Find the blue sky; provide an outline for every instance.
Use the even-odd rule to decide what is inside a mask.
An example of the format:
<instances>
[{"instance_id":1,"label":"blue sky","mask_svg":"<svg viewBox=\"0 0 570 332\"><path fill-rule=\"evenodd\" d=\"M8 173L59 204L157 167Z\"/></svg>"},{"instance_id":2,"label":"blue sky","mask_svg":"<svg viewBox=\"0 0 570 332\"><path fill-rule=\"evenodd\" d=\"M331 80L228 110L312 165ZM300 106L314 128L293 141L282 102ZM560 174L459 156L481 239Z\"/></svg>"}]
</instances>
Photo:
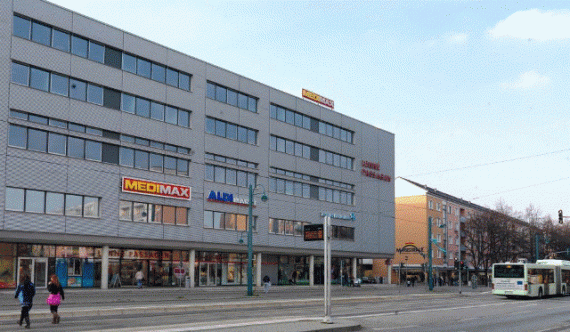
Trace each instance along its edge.
<instances>
[{"instance_id":1,"label":"blue sky","mask_svg":"<svg viewBox=\"0 0 570 332\"><path fill-rule=\"evenodd\" d=\"M228 1L50 0L62 6L297 96L305 88L335 101L335 110L393 133L396 140L396 174L484 206L494 207L499 200L521 212L531 204L554 217L559 209L570 211L569 193L570 179L569 97L570 81L570 3L563 1L335 1L304 2L300 1Z\"/></svg>"}]
</instances>

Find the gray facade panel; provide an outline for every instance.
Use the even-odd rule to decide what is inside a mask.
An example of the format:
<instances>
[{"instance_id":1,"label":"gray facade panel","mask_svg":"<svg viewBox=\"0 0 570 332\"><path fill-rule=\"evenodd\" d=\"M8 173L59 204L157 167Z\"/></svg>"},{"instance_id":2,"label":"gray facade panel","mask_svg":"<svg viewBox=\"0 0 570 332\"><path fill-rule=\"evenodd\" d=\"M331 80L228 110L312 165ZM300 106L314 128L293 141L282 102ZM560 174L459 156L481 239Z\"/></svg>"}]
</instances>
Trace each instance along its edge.
<instances>
[{"instance_id":1,"label":"gray facade panel","mask_svg":"<svg viewBox=\"0 0 570 332\"><path fill-rule=\"evenodd\" d=\"M37 67L47 70L66 75L71 75L70 68L71 54L60 51L22 38L14 37L12 40L12 47L11 58L15 61L27 64L32 64Z\"/></svg>"},{"instance_id":2,"label":"gray facade panel","mask_svg":"<svg viewBox=\"0 0 570 332\"><path fill-rule=\"evenodd\" d=\"M73 15L71 11L44 1L34 1L33 4L29 1L13 1L13 10L14 12L40 21L55 26L57 26L68 31L72 30Z\"/></svg>"}]
</instances>

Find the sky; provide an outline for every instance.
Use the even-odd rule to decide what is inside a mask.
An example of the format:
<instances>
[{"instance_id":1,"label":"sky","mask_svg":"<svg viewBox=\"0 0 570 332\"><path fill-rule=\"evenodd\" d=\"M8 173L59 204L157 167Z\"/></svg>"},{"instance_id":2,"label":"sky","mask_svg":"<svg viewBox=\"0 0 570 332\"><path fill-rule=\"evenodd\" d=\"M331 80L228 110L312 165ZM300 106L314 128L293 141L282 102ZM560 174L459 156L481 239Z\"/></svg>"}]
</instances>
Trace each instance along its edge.
<instances>
[{"instance_id":1,"label":"sky","mask_svg":"<svg viewBox=\"0 0 570 332\"><path fill-rule=\"evenodd\" d=\"M483 206L493 208L501 202L522 213L530 204L544 215L555 217L561 208L570 217L570 138L568 129L570 125L570 2L563 1L275 1L94 0L48 0L51 2L283 91L299 97L303 88L333 100L336 111L395 134L395 174Z\"/></svg>"}]
</instances>

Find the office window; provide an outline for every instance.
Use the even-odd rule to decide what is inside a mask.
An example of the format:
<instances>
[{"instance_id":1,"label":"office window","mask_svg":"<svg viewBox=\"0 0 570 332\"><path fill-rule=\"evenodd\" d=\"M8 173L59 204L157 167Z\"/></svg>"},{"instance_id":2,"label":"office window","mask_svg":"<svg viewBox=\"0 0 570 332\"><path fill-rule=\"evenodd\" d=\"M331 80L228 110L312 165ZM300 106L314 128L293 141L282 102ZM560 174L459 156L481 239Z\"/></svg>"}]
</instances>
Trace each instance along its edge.
<instances>
[{"instance_id":1,"label":"office window","mask_svg":"<svg viewBox=\"0 0 570 332\"><path fill-rule=\"evenodd\" d=\"M86 129L86 127L85 126L73 123L69 123L68 126L69 130L82 133L85 133Z\"/></svg>"},{"instance_id":2,"label":"office window","mask_svg":"<svg viewBox=\"0 0 570 332\"><path fill-rule=\"evenodd\" d=\"M119 146L103 143L102 146L102 162L112 164L118 165L119 163Z\"/></svg>"},{"instance_id":3,"label":"office window","mask_svg":"<svg viewBox=\"0 0 570 332\"><path fill-rule=\"evenodd\" d=\"M39 89L45 91L49 91L49 73L46 71L39 69L35 68L31 68L30 73L30 86L33 88Z\"/></svg>"},{"instance_id":4,"label":"office window","mask_svg":"<svg viewBox=\"0 0 570 332\"><path fill-rule=\"evenodd\" d=\"M85 143L85 159L90 160L97 161L101 161L102 151L102 143L88 140Z\"/></svg>"},{"instance_id":5,"label":"office window","mask_svg":"<svg viewBox=\"0 0 570 332\"><path fill-rule=\"evenodd\" d=\"M249 111L257 113L257 100L255 98L249 97L248 100L248 109Z\"/></svg>"},{"instance_id":6,"label":"office window","mask_svg":"<svg viewBox=\"0 0 570 332\"><path fill-rule=\"evenodd\" d=\"M148 211L149 215L148 218L148 222L153 223L162 223L162 205L154 204L148 204Z\"/></svg>"},{"instance_id":7,"label":"office window","mask_svg":"<svg viewBox=\"0 0 570 332\"><path fill-rule=\"evenodd\" d=\"M168 68L166 70L166 84L176 87L178 87L179 75L178 71Z\"/></svg>"},{"instance_id":8,"label":"office window","mask_svg":"<svg viewBox=\"0 0 570 332\"><path fill-rule=\"evenodd\" d=\"M137 74L144 77L149 78L151 77L151 63L148 61L138 58L137 59Z\"/></svg>"},{"instance_id":9,"label":"office window","mask_svg":"<svg viewBox=\"0 0 570 332\"><path fill-rule=\"evenodd\" d=\"M215 133L217 136L226 137L226 123L222 121L218 120L216 120L216 131Z\"/></svg>"},{"instance_id":10,"label":"office window","mask_svg":"<svg viewBox=\"0 0 570 332\"><path fill-rule=\"evenodd\" d=\"M135 113L136 97L133 96L128 94L122 93L121 96L121 110L129 113L133 114Z\"/></svg>"},{"instance_id":11,"label":"office window","mask_svg":"<svg viewBox=\"0 0 570 332\"><path fill-rule=\"evenodd\" d=\"M163 206L163 224L170 224L174 225L176 221L176 214L175 207L171 206Z\"/></svg>"},{"instance_id":12,"label":"office window","mask_svg":"<svg viewBox=\"0 0 570 332\"><path fill-rule=\"evenodd\" d=\"M27 148L27 129L24 127L17 126L13 125L9 125L9 145L14 147Z\"/></svg>"},{"instance_id":13,"label":"office window","mask_svg":"<svg viewBox=\"0 0 570 332\"><path fill-rule=\"evenodd\" d=\"M24 212L25 190L23 189L6 187L6 195L5 210L18 211Z\"/></svg>"},{"instance_id":14,"label":"office window","mask_svg":"<svg viewBox=\"0 0 570 332\"><path fill-rule=\"evenodd\" d=\"M215 176L214 181L220 183L225 183L225 167L215 166Z\"/></svg>"},{"instance_id":15,"label":"office window","mask_svg":"<svg viewBox=\"0 0 570 332\"><path fill-rule=\"evenodd\" d=\"M146 223L148 220L148 204L145 203L135 202L133 204L133 221L138 222L142 222Z\"/></svg>"},{"instance_id":16,"label":"office window","mask_svg":"<svg viewBox=\"0 0 570 332\"><path fill-rule=\"evenodd\" d=\"M33 21L32 26L32 40L47 46L51 46L51 28L42 24Z\"/></svg>"},{"instance_id":17,"label":"office window","mask_svg":"<svg viewBox=\"0 0 570 332\"><path fill-rule=\"evenodd\" d=\"M64 213L64 194L59 193L47 192L46 195L46 203L45 212L46 214L59 215L63 215Z\"/></svg>"},{"instance_id":18,"label":"office window","mask_svg":"<svg viewBox=\"0 0 570 332\"><path fill-rule=\"evenodd\" d=\"M166 105L165 111L166 109L165 118L165 122L176 125L177 123L178 118L177 109L173 107L167 106Z\"/></svg>"},{"instance_id":19,"label":"office window","mask_svg":"<svg viewBox=\"0 0 570 332\"><path fill-rule=\"evenodd\" d=\"M29 86L30 68L27 66L16 63L12 63L12 74L11 81L14 83L21 84L19 85Z\"/></svg>"},{"instance_id":20,"label":"office window","mask_svg":"<svg viewBox=\"0 0 570 332\"><path fill-rule=\"evenodd\" d=\"M87 83L73 79L70 79L70 97L77 100L86 101L87 99Z\"/></svg>"},{"instance_id":21,"label":"office window","mask_svg":"<svg viewBox=\"0 0 570 332\"><path fill-rule=\"evenodd\" d=\"M85 58L87 59L89 42L85 39L74 35L72 35L71 40L71 46L72 54Z\"/></svg>"},{"instance_id":22,"label":"office window","mask_svg":"<svg viewBox=\"0 0 570 332\"><path fill-rule=\"evenodd\" d=\"M152 171L159 172L163 172L163 162L164 156L152 153L150 155L150 170Z\"/></svg>"},{"instance_id":23,"label":"office window","mask_svg":"<svg viewBox=\"0 0 570 332\"><path fill-rule=\"evenodd\" d=\"M249 142L248 141L248 129L243 127L238 127L238 141L245 143Z\"/></svg>"},{"instance_id":24,"label":"office window","mask_svg":"<svg viewBox=\"0 0 570 332\"><path fill-rule=\"evenodd\" d=\"M66 195L65 212L66 216L75 216L80 217L82 216L83 202L83 197L78 195L73 195L68 194Z\"/></svg>"},{"instance_id":25,"label":"office window","mask_svg":"<svg viewBox=\"0 0 570 332\"><path fill-rule=\"evenodd\" d=\"M188 225L188 212L187 208L181 207L176 207L176 225Z\"/></svg>"},{"instance_id":26,"label":"office window","mask_svg":"<svg viewBox=\"0 0 570 332\"><path fill-rule=\"evenodd\" d=\"M44 213L45 193L44 191L26 190L25 208L25 212L40 213Z\"/></svg>"},{"instance_id":27,"label":"office window","mask_svg":"<svg viewBox=\"0 0 570 332\"><path fill-rule=\"evenodd\" d=\"M119 204L119 219L122 220L128 221L132 221L132 213L133 209L132 206L132 202L126 201L120 201Z\"/></svg>"},{"instance_id":28,"label":"office window","mask_svg":"<svg viewBox=\"0 0 570 332\"><path fill-rule=\"evenodd\" d=\"M176 175L177 169L177 159L172 157L166 156L164 158L164 172L165 174L169 174Z\"/></svg>"},{"instance_id":29,"label":"office window","mask_svg":"<svg viewBox=\"0 0 570 332\"><path fill-rule=\"evenodd\" d=\"M180 126L187 127L189 127L189 112L181 110L178 110L178 123L176 123Z\"/></svg>"},{"instance_id":30,"label":"office window","mask_svg":"<svg viewBox=\"0 0 570 332\"><path fill-rule=\"evenodd\" d=\"M182 159L178 159L177 162L177 175L186 176L190 175L189 174L189 164L187 160Z\"/></svg>"},{"instance_id":31,"label":"office window","mask_svg":"<svg viewBox=\"0 0 570 332\"><path fill-rule=\"evenodd\" d=\"M205 171L204 180L209 181L214 181L214 166L210 165L206 165L205 167Z\"/></svg>"},{"instance_id":32,"label":"office window","mask_svg":"<svg viewBox=\"0 0 570 332\"><path fill-rule=\"evenodd\" d=\"M84 198L84 202L83 209L84 213L83 216L89 218L98 218L99 216L99 198L95 197L85 196Z\"/></svg>"},{"instance_id":33,"label":"office window","mask_svg":"<svg viewBox=\"0 0 570 332\"><path fill-rule=\"evenodd\" d=\"M220 86L216 86L216 100L221 102L226 103L227 98L226 93L226 88Z\"/></svg>"},{"instance_id":34,"label":"office window","mask_svg":"<svg viewBox=\"0 0 570 332\"><path fill-rule=\"evenodd\" d=\"M75 158L84 159L85 155L85 140L83 139L78 138L74 137L68 137L68 156L71 157Z\"/></svg>"},{"instance_id":35,"label":"office window","mask_svg":"<svg viewBox=\"0 0 570 332\"><path fill-rule=\"evenodd\" d=\"M52 34L52 47L65 52L70 52L70 38L71 38L70 34L56 29L53 29Z\"/></svg>"},{"instance_id":36,"label":"office window","mask_svg":"<svg viewBox=\"0 0 570 332\"><path fill-rule=\"evenodd\" d=\"M205 209L204 214L204 228L213 228L214 226L214 221L213 211L206 211ZM23 201L23 193L22 195L22 203Z\"/></svg>"},{"instance_id":37,"label":"office window","mask_svg":"<svg viewBox=\"0 0 570 332\"><path fill-rule=\"evenodd\" d=\"M122 52L118 50L109 47L105 47L105 61L104 59L105 64L113 67L119 69L121 69L122 65Z\"/></svg>"},{"instance_id":38,"label":"office window","mask_svg":"<svg viewBox=\"0 0 570 332\"><path fill-rule=\"evenodd\" d=\"M189 91L190 89L190 76L186 74L180 73L179 74L179 88L184 90Z\"/></svg>"},{"instance_id":39,"label":"office window","mask_svg":"<svg viewBox=\"0 0 570 332\"><path fill-rule=\"evenodd\" d=\"M33 151L46 152L47 148L47 132L34 129L29 128L31 129L28 129L28 149Z\"/></svg>"},{"instance_id":40,"label":"office window","mask_svg":"<svg viewBox=\"0 0 570 332\"><path fill-rule=\"evenodd\" d=\"M94 104L103 105L103 88L92 84L88 84L87 89L87 101Z\"/></svg>"},{"instance_id":41,"label":"office window","mask_svg":"<svg viewBox=\"0 0 570 332\"><path fill-rule=\"evenodd\" d=\"M162 104L154 102L151 102L151 110L150 117L153 119L161 121L164 121L165 106Z\"/></svg>"},{"instance_id":42,"label":"office window","mask_svg":"<svg viewBox=\"0 0 570 332\"><path fill-rule=\"evenodd\" d=\"M216 99L216 85L212 83L208 82L207 85L207 97L211 99Z\"/></svg>"},{"instance_id":43,"label":"office window","mask_svg":"<svg viewBox=\"0 0 570 332\"><path fill-rule=\"evenodd\" d=\"M222 212L214 212L213 215L213 225L215 229L224 229L224 213Z\"/></svg>"},{"instance_id":44,"label":"office window","mask_svg":"<svg viewBox=\"0 0 570 332\"><path fill-rule=\"evenodd\" d=\"M236 217L236 230L239 231L247 231L247 216L242 214L237 214Z\"/></svg>"},{"instance_id":45,"label":"office window","mask_svg":"<svg viewBox=\"0 0 570 332\"><path fill-rule=\"evenodd\" d=\"M153 63L152 62L151 70L152 68L152 73L151 78L156 81L165 83L166 68L163 66Z\"/></svg>"},{"instance_id":46,"label":"office window","mask_svg":"<svg viewBox=\"0 0 570 332\"><path fill-rule=\"evenodd\" d=\"M122 68L123 70L131 73L136 74L137 64L136 66L137 60L135 57L125 53L123 53L122 56Z\"/></svg>"},{"instance_id":47,"label":"office window","mask_svg":"<svg viewBox=\"0 0 570 332\"><path fill-rule=\"evenodd\" d=\"M50 91L53 93L58 94L64 96L68 96L69 92L69 81L68 77L52 73L51 76L51 80Z\"/></svg>"},{"instance_id":48,"label":"office window","mask_svg":"<svg viewBox=\"0 0 570 332\"><path fill-rule=\"evenodd\" d=\"M100 63L104 63L105 57L105 48L103 45L90 41L89 44L89 53L88 55L89 59L93 60Z\"/></svg>"},{"instance_id":49,"label":"office window","mask_svg":"<svg viewBox=\"0 0 570 332\"><path fill-rule=\"evenodd\" d=\"M48 138L49 136L48 143L48 152L53 154L57 154L65 156L67 154L66 149L66 136L50 132Z\"/></svg>"},{"instance_id":50,"label":"office window","mask_svg":"<svg viewBox=\"0 0 570 332\"><path fill-rule=\"evenodd\" d=\"M136 114L143 117L150 117L150 101L146 99L140 98L136 98Z\"/></svg>"},{"instance_id":51,"label":"office window","mask_svg":"<svg viewBox=\"0 0 570 332\"><path fill-rule=\"evenodd\" d=\"M235 91L227 89L227 103L231 105L236 106L238 105L238 93Z\"/></svg>"},{"instance_id":52,"label":"office window","mask_svg":"<svg viewBox=\"0 0 570 332\"><path fill-rule=\"evenodd\" d=\"M228 230L235 230L236 228L236 214L232 213L225 213L225 229Z\"/></svg>"},{"instance_id":53,"label":"office window","mask_svg":"<svg viewBox=\"0 0 570 332\"><path fill-rule=\"evenodd\" d=\"M31 21L17 16L13 16L13 34L16 36L27 39L30 39L31 33Z\"/></svg>"},{"instance_id":54,"label":"office window","mask_svg":"<svg viewBox=\"0 0 570 332\"><path fill-rule=\"evenodd\" d=\"M238 96L238 107L243 109L247 109L248 107L248 97L245 95L240 93Z\"/></svg>"},{"instance_id":55,"label":"office window","mask_svg":"<svg viewBox=\"0 0 570 332\"><path fill-rule=\"evenodd\" d=\"M135 168L143 169L148 170L149 166L149 153L144 151L139 150L135 150Z\"/></svg>"}]
</instances>

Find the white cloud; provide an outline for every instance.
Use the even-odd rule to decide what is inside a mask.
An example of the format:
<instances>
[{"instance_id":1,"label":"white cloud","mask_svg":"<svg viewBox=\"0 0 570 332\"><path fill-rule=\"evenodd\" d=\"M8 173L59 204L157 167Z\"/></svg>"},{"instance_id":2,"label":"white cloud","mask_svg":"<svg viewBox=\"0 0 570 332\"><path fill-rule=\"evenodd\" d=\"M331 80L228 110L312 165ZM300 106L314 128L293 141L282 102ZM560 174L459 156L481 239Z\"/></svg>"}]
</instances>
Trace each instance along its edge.
<instances>
[{"instance_id":1,"label":"white cloud","mask_svg":"<svg viewBox=\"0 0 570 332\"><path fill-rule=\"evenodd\" d=\"M570 38L570 10L563 10L541 11L537 9L516 12L505 19L496 24L494 28L487 31L494 38L501 38L530 39L540 41L546 41L568 39Z\"/></svg>"},{"instance_id":2,"label":"white cloud","mask_svg":"<svg viewBox=\"0 0 570 332\"><path fill-rule=\"evenodd\" d=\"M505 89L522 90L526 90L534 88L541 88L546 86L550 83L550 79L546 76L541 75L534 70L530 71L521 74L517 80L511 82L500 84Z\"/></svg>"},{"instance_id":3,"label":"white cloud","mask_svg":"<svg viewBox=\"0 0 570 332\"><path fill-rule=\"evenodd\" d=\"M465 44L468 38L468 35L465 33L456 33L451 35L447 38L448 43L449 42L455 44Z\"/></svg>"}]
</instances>

